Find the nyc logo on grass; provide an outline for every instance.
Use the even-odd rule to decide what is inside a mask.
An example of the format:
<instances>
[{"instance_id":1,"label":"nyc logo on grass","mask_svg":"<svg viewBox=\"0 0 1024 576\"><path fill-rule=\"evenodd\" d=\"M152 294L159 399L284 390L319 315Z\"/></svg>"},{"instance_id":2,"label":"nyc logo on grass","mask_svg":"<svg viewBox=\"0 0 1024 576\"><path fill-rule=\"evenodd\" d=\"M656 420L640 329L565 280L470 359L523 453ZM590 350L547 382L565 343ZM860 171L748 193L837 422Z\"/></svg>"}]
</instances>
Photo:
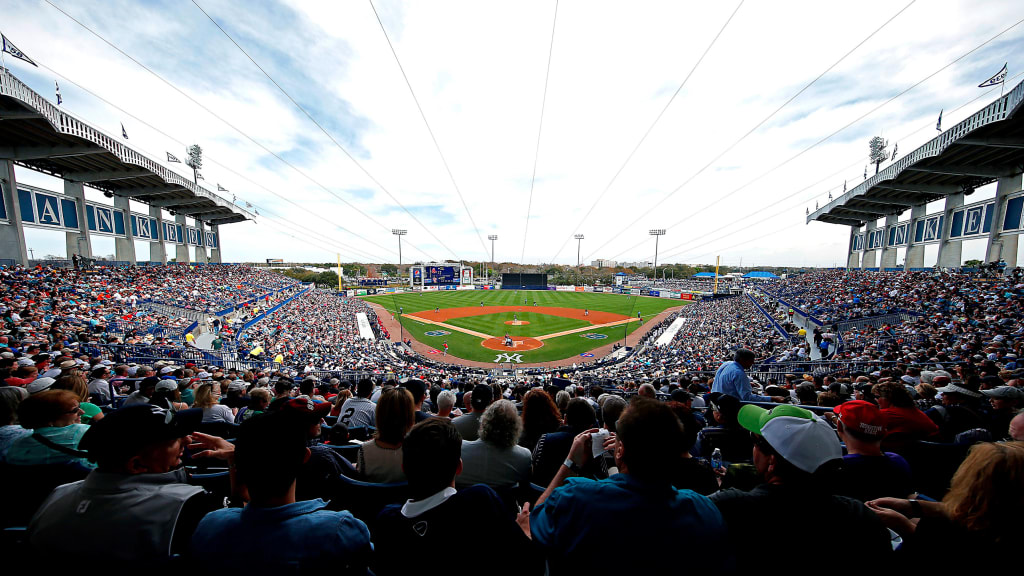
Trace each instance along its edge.
<instances>
[{"instance_id":1,"label":"nyc logo on grass","mask_svg":"<svg viewBox=\"0 0 1024 576\"><path fill-rule=\"evenodd\" d=\"M428 331L423 333L427 336L438 337L450 335L451 333L447 331L441 330L434 330Z\"/></svg>"},{"instance_id":2,"label":"nyc logo on grass","mask_svg":"<svg viewBox=\"0 0 1024 576\"><path fill-rule=\"evenodd\" d=\"M508 353L498 353L494 362L497 363L509 362L512 363L521 363L522 359L521 354L517 353L512 354Z\"/></svg>"},{"instance_id":3,"label":"nyc logo on grass","mask_svg":"<svg viewBox=\"0 0 1024 576\"><path fill-rule=\"evenodd\" d=\"M580 336L583 338L594 340L606 339L608 336L604 334L592 333L587 333Z\"/></svg>"}]
</instances>

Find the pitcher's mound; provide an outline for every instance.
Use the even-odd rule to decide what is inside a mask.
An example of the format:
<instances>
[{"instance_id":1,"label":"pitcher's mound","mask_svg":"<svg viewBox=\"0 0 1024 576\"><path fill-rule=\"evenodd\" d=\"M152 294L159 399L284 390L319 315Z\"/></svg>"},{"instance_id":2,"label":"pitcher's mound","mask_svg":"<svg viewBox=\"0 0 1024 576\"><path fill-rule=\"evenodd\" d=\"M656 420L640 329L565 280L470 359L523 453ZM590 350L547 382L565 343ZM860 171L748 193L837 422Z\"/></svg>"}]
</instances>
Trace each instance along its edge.
<instances>
[{"instance_id":1,"label":"pitcher's mound","mask_svg":"<svg viewBox=\"0 0 1024 576\"><path fill-rule=\"evenodd\" d=\"M480 344L485 347L492 350L504 352L518 352L532 350L539 348L543 346L543 342L534 338L524 337L513 337L513 346L505 346L505 337L497 337L484 340Z\"/></svg>"},{"instance_id":2,"label":"pitcher's mound","mask_svg":"<svg viewBox=\"0 0 1024 576\"><path fill-rule=\"evenodd\" d=\"M529 321L510 320L510 321L503 322L507 325L519 326L531 324L530 323Z\"/></svg>"}]
</instances>

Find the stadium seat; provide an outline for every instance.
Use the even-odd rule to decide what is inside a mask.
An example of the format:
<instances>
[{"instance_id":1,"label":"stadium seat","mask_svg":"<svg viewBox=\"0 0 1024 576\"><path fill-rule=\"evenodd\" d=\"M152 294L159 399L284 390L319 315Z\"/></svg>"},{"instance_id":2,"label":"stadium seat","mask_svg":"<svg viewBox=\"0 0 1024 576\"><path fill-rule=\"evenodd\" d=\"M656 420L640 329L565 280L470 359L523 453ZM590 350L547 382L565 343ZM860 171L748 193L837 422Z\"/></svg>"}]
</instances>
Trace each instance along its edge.
<instances>
[{"instance_id":1,"label":"stadium seat","mask_svg":"<svg viewBox=\"0 0 1024 576\"><path fill-rule=\"evenodd\" d=\"M907 461L910 466L915 489L920 493L940 501L949 489L953 475L965 458L970 447L969 445L949 444L921 441L917 441L904 446L899 453Z\"/></svg>"},{"instance_id":2,"label":"stadium seat","mask_svg":"<svg viewBox=\"0 0 1024 576\"><path fill-rule=\"evenodd\" d=\"M200 486L206 490L220 497L227 497L231 495L230 476L230 471L226 469L222 470L208 471L201 473L195 473L190 475L190 483L194 485Z\"/></svg>"},{"instance_id":3,"label":"stadium seat","mask_svg":"<svg viewBox=\"0 0 1024 576\"><path fill-rule=\"evenodd\" d=\"M348 444L344 445L326 445L350 462L357 462L360 445L356 444Z\"/></svg>"},{"instance_id":4,"label":"stadium seat","mask_svg":"<svg viewBox=\"0 0 1024 576\"><path fill-rule=\"evenodd\" d=\"M8 496L5 506L0 506L0 526L7 527L27 525L32 516L55 487L83 479L88 475L89 470L77 464L58 464L31 466L17 466L4 463L0 465L0 492Z\"/></svg>"},{"instance_id":5,"label":"stadium seat","mask_svg":"<svg viewBox=\"0 0 1024 576\"><path fill-rule=\"evenodd\" d=\"M238 425L226 422L202 422L197 430L202 433L223 438L234 438L237 434Z\"/></svg>"},{"instance_id":6,"label":"stadium seat","mask_svg":"<svg viewBox=\"0 0 1024 576\"><path fill-rule=\"evenodd\" d=\"M339 476L328 507L332 510L347 510L368 525L372 531L372 526L381 510L387 505L405 502L409 497L409 488L407 482L381 484L365 482L344 476Z\"/></svg>"}]
</instances>

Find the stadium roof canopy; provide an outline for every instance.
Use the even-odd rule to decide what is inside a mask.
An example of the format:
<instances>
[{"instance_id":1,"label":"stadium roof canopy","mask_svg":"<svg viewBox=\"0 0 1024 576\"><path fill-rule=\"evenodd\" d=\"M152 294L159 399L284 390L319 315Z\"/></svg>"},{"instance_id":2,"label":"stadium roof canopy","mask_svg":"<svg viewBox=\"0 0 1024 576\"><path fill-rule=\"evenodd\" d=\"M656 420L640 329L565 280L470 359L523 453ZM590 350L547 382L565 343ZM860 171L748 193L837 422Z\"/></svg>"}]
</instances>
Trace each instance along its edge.
<instances>
[{"instance_id":1,"label":"stadium roof canopy","mask_svg":"<svg viewBox=\"0 0 1024 576\"><path fill-rule=\"evenodd\" d=\"M713 272L701 272L694 275L695 278L709 278L707 277L713 278L717 275Z\"/></svg>"},{"instance_id":2,"label":"stadium roof canopy","mask_svg":"<svg viewBox=\"0 0 1024 576\"><path fill-rule=\"evenodd\" d=\"M216 225L255 219L255 215L172 171L129 146L124 139L110 136L45 99L4 69L0 67L0 157L12 160L19 165L73 182L80 182L114 196L126 197Z\"/></svg>"},{"instance_id":3,"label":"stadium roof canopy","mask_svg":"<svg viewBox=\"0 0 1024 576\"><path fill-rule=\"evenodd\" d=\"M773 279L777 279L780 277L770 272L764 271L753 271L747 273L743 275L743 278L752 278Z\"/></svg>"},{"instance_id":4,"label":"stadium roof canopy","mask_svg":"<svg viewBox=\"0 0 1024 576\"><path fill-rule=\"evenodd\" d=\"M806 217L808 223L813 220L855 226L893 214L899 214L915 205L922 205L956 193L972 193L975 189L1004 177L1020 173L1024 164L1024 115L1021 110L1024 99L1024 82L1021 82L1005 95L917 149L897 160L886 168Z\"/></svg>"}]
</instances>

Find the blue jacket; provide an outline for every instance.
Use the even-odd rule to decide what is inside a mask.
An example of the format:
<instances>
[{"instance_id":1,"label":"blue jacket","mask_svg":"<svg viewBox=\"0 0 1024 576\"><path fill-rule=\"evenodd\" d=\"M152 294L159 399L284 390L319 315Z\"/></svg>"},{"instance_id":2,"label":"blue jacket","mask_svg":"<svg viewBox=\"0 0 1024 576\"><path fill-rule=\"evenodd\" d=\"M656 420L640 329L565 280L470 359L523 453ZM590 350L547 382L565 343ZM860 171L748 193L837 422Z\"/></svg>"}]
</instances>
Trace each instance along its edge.
<instances>
[{"instance_id":1,"label":"blue jacket","mask_svg":"<svg viewBox=\"0 0 1024 576\"><path fill-rule=\"evenodd\" d=\"M745 402L772 402L770 397L752 394L750 381L741 365L734 361L725 362L717 371L711 391L733 396Z\"/></svg>"}]
</instances>

